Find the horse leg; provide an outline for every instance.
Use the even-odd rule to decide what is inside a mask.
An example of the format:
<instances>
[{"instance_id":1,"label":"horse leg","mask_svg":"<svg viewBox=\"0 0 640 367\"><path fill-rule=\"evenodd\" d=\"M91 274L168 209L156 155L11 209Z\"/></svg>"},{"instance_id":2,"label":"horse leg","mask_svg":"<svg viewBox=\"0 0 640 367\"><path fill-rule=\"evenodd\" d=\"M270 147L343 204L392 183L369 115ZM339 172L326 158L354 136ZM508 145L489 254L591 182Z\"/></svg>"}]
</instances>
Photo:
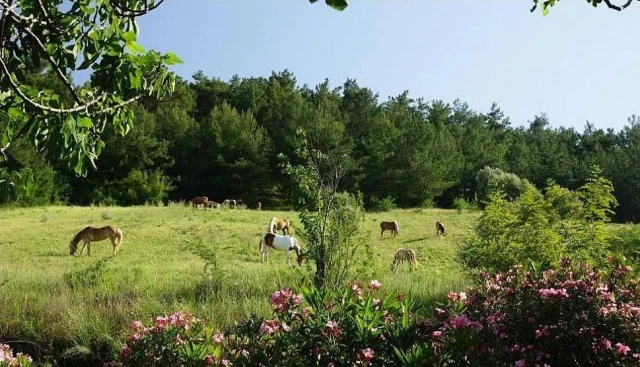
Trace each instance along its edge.
<instances>
[{"instance_id":1,"label":"horse leg","mask_svg":"<svg viewBox=\"0 0 640 367\"><path fill-rule=\"evenodd\" d=\"M113 252L112 254L114 257L117 253L117 246L115 236L114 236L110 238L112 243L113 248Z\"/></svg>"},{"instance_id":2,"label":"horse leg","mask_svg":"<svg viewBox=\"0 0 640 367\"><path fill-rule=\"evenodd\" d=\"M87 243L87 246L88 256L91 256L90 247L90 243L91 242Z\"/></svg>"},{"instance_id":3,"label":"horse leg","mask_svg":"<svg viewBox=\"0 0 640 367\"><path fill-rule=\"evenodd\" d=\"M84 255L85 248L87 247L88 242L84 241L83 242L80 254L80 256L82 256Z\"/></svg>"},{"instance_id":4,"label":"horse leg","mask_svg":"<svg viewBox=\"0 0 640 367\"><path fill-rule=\"evenodd\" d=\"M290 251L288 248L286 251L286 264L289 265L290 263Z\"/></svg>"}]
</instances>

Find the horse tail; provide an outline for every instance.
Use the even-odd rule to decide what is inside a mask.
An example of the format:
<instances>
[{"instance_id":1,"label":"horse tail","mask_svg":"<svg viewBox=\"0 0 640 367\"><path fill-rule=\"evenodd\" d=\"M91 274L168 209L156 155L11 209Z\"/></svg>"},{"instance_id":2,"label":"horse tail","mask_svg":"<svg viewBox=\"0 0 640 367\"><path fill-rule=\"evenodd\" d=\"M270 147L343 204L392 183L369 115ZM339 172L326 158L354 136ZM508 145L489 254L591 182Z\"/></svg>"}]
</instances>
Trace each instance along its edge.
<instances>
[{"instance_id":1,"label":"horse tail","mask_svg":"<svg viewBox=\"0 0 640 367\"><path fill-rule=\"evenodd\" d=\"M123 233L118 227L115 232L116 241L116 245L118 248L122 244L123 238Z\"/></svg>"},{"instance_id":2,"label":"horse tail","mask_svg":"<svg viewBox=\"0 0 640 367\"><path fill-rule=\"evenodd\" d=\"M397 235L399 232L399 226L397 222L397 221L394 220L393 222L395 234Z\"/></svg>"}]
</instances>

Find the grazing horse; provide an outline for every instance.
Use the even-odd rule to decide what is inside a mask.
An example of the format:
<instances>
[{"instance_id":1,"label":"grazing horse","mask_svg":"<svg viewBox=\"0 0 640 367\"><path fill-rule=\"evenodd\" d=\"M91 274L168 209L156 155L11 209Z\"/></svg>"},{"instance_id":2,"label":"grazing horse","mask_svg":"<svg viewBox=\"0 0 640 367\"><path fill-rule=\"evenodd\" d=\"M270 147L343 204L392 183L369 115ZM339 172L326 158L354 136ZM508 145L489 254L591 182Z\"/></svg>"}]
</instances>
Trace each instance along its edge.
<instances>
[{"instance_id":1,"label":"grazing horse","mask_svg":"<svg viewBox=\"0 0 640 367\"><path fill-rule=\"evenodd\" d=\"M261 262L268 260L268 253L270 249L282 251L286 251L287 258L286 263L290 265L290 250L294 250L296 253L296 260L301 267L304 254L296 238L287 235L285 236L272 233L267 233L261 237L259 244L259 248L261 252Z\"/></svg>"},{"instance_id":2,"label":"grazing horse","mask_svg":"<svg viewBox=\"0 0 640 367\"><path fill-rule=\"evenodd\" d=\"M194 208L196 208L200 205L202 205L205 211L207 209L209 200L208 201L208 197L204 196L199 196L191 199L190 202Z\"/></svg>"},{"instance_id":3,"label":"grazing horse","mask_svg":"<svg viewBox=\"0 0 640 367\"><path fill-rule=\"evenodd\" d=\"M390 230L395 237L399 234L399 227L397 221L382 221L380 224L381 232L381 238L386 230Z\"/></svg>"},{"instance_id":4,"label":"grazing horse","mask_svg":"<svg viewBox=\"0 0 640 367\"><path fill-rule=\"evenodd\" d=\"M70 255L74 255L76 253L79 241L84 241L80 255L82 256L86 247L88 251L88 256L90 256L90 243L104 240L108 238L111 240L113 247L113 255L116 255L122 243L123 238L123 234L120 229L110 226L106 226L98 228L93 226L86 226L77 233L69 243Z\"/></svg>"},{"instance_id":5,"label":"grazing horse","mask_svg":"<svg viewBox=\"0 0 640 367\"><path fill-rule=\"evenodd\" d=\"M417 263L415 251L411 249L400 248L396 253L394 257L392 262L391 269L394 273L400 263L406 261L410 263L412 271L417 267Z\"/></svg>"},{"instance_id":6,"label":"grazing horse","mask_svg":"<svg viewBox=\"0 0 640 367\"><path fill-rule=\"evenodd\" d=\"M262 205L261 202L257 202L256 209L256 210L260 210L262 209Z\"/></svg>"},{"instance_id":7,"label":"grazing horse","mask_svg":"<svg viewBox=\"0 0 640 367\"><path fill-rule=\"evenodd\" d=\"M208 203L208 207L211 208L216 209L214 208L219 208L220 204L214 201L209 201Z\"/></svg>"},{"instance_id":8,"label":"grazing horse","mask_svg":"<svg viewBox=\"0 0 640 367\"><path fill-rule=\"evenodd\" d=\"M278 219L277 217L273 217L270 221L268 228L268 232L273 233L277 233L277 230L282 230L283 235L290 235L291 224L292 224L289 220L285 219Z\"/></svg>"},{"instance_id":9,"label":"grazing horse","mask_svg":"<svg viewBox=\"0 0 640 367\"><path fill-rule=\"evenodd\" d=\"M445 231L445 228L442 222L441 221L437 221L435 227L436 225L436 234L438 238L440 238L444 235Z\"/></svg>"},{"instance_id":10,"label":"grazing horse","mask_svg":"<svg viewBox=\"0 0 640 367\"><path fill-rule=\"evenodd\" d=\"M235 199L225 199L222 205L231 208L235 208L237 205L237 203Z\"/></svg>"}]
</instances>

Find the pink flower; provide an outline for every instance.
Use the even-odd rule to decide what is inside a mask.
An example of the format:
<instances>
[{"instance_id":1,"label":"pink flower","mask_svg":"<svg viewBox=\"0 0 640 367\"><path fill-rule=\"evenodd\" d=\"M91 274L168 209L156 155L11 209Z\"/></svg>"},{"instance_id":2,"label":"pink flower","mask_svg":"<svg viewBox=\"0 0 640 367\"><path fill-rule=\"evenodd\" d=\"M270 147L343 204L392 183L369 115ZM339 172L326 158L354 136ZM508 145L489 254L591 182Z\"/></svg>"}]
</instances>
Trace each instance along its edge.
<instances>
[{"instance_id":1,"label":"pink flower","mask_svg":"<svg viewBox=\"0 0 640 367\"><path fill-rule=\"evenodd\" d=\"M260 331L261 333L272 334L276 333L280 329L280 325L278 321L275 319L271 320L266 320L261 324Z\"/></svg>"},{"instance_id":2,"label":"pink flower","mask_svg":"<svg viewBox=\"0 0 640 367\"><path fill-rule=\"evenodd\" d=\"M213 338L213 342L216 343L222 343L224 337L223 333L222 333L218 331L214 334Z\"/></svg>"},{"instance_id":3,"label":"pink flower","mask_svg":"<svg viewBox=\"0 0 640 367\"><path fill-rule=\"evenodd\" d=\"M627 355L631 348L621 343L616 343L615 348L616 346L616 353L618 353L620 355Z\"/></svg>"},{"instance_id":4,"label":"pink flower","mask_svg":"<svg viewBox=\"0 0 640 367\"><path fill-rule=\"evenodd\" d=\"M134 321L129 325L129 329L132 331L140 331L144 329L144 325L139 321Z\"/></svg>"},{"instance_id":5,"label":"pink flower","mask_svg":"<svg viewBox=\"0 0 640 367\"><path fill-rule=\"evenodd\" d=\"M375 355L374 351L370 348L366 348L356 353L357 357L360 362L365 362L365 364L367 364L373 360Z\"/></svg>"},{"instance_id":6,"label":"pink flower","mask_svg":"<svg viewBox=\"0 0 640 367\"><path fill-rule=\"evenodd\" d=\"M376 307L380 305L381 301L380 299L374 298L372 303L374 307Z\"/></svg>"},{"instance_id":7,"label":"pink flower","mask_svg":"<svg viewBox=\"0 0 640 367\"><path fill-rule=\"evenodd\" d=\"M128 359L131 353L131 348L130 350L129 346L125 345L122 349L120 355L120 360L124 360Z\"/></svg>"},{"instance_id":8,"label":"pink flower","mask_svg":"<svg viewBox=\"0 0 640 367\"><path fill-rule=\"evenodd\" d=\"M517 367L522 367L526 366L526 361L523 359L521 359L517 361L516 360L515 365Z\"/></svg>"},{"instance_id":9,"label":"pink flower","mask_svg":"<svg viewBox=\"0 0 640 367\"><path fill-rule=\"evenodd\" d=\"M611 341L607 340L609 339L604 339L602 340L601 340L599 345L600 345L601 348L606 349L606 350L611 349Z\"/></svg>"},{"instance_id":10,"label":"pink flower","mask_svg":"<svg viewBox=\"0 0 640 367\"><path fill-rule=\"evenodd\" d=\"M213 356L209 355L207 355L206 357L205 355L204 361L205 365L211 365L215 364L215 358Z\"/></svg>"},{"instance_id":11,"label":"pink flower","mask_svg":"<svg viewBox=\"0 0 640 367\"><path fill-rule=\"evenodd\" d=\"M436 337L436 339L441 337L442 335L442 331L434 331L432 334L435 339Z\"/></svg>"},{"instance_id":12,"label":"pink flower","mask_svg":"<svg viewBox=\"0 0 640 367\"><path fill-rule=\"evenodd\" d=\"M357 283L352 286L352 290L355 295L359 297L360 295L361 297L362 290L361 286Z\"/></svg>"},{"instance_id":13,"label":"pink flower","mask_svg":"<svg viewBox=\"0 0 640 367\"><path fill-rule=\"evenodd\" d=\"M333 321L329 321L325 326L326 327L322 330L322 334L326 337L328 337L339 338L341 334L341 329L337 323Z\"/></svg>"},{"instance_id":14,"label":"pink flower","mask_svg":"<svg viewBox=\"0 0 640 367\"><path fill-rule=\"evenodd\" d=\"M376 291L381 288L381 283L377 280L372 280L370 283L370 288L372 291Z\"/></svg>"},{"instance_id":15,"label":"pink flower","mask_svg":"<svg viewBox=\"0 0 640 367\"><path fill-rule=\"evenodd\" d=\"M463 314L456 316L451 322L453 328L457 329L465 327L469 325L470 324L470 320L468 318L465 314Z\"/></svg>"},{"instance_id":16,"label":"pink flower","mask_svg":"<svg viewBox=\"0 0 640 367\"><path fill-rule=\"evenodd\" d=\"M222 359L221 362L222 365L225 366L231 366L232 364L229 360L225 359Z\"/></svg>"}]
</instances>

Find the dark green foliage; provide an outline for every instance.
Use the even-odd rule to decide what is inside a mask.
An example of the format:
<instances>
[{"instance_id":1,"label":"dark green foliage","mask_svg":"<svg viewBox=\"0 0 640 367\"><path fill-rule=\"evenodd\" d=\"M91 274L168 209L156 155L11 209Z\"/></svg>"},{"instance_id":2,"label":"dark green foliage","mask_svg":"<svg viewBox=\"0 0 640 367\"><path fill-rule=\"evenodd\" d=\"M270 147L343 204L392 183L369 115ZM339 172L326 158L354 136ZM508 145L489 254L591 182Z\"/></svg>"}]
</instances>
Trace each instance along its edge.
<instances>
[{"instance_id":1,"label":"dark green foliage","mask_svg":"<svg viewBox=\"0 0 640 367\"><path fill-rule=\"evenodd\" d=\"M95 169L89 169L87 177L79 178L68 171L66 159L47 147L39 152L28 139L15 139L5 153L15 168L12 174L0 173L0 181L9 176L14 186L4 185L0 195L0 202L5 204L36 205L65 201L76 204L96 203L134 205L169 200L186 200L202 194L215 201L240 198L252 209L259 200L266 209L291 208L296 205L293 179L280 170L279 154L296 166L305 161L295 154L302 142L295 132L301 127L306 131L309 147L341 158L345 173L339 183L339 191L360 192L368 210L386 210L393 207L386 197L399 207L431 206L460 208L460 198L482 206L491 191L500 186L510 199L518 197L527 181L542 189L549 179L573 191L588 181L590 165L600 165L603 175L613 183L618 205L615 220L640 221L640 124L635 116L621 132L599 130L589 123L581 134L573 129L552 128L544 115L537 116L525 127L514 127L495 102L485 113L473 111L462 101L450 103L413 99L406 92L383 101L372 91L349 79L339 87L332 87L327 80L314 87L298 85L294 74L285 70L266 77L241 78L236 75L227 81L195 74L192 83L177 79L173 97L163 101L148 99L132 104L129 109L135 116L132 130L123 138L119 132L108 129L100 135L105 144ZM63 85L59 85L49 72L31 74L28 80L34 87L58 90L66 104L70 101ZM6 124L7 114L0 113L0 128Z\"/></svg>"}]
</instances>

